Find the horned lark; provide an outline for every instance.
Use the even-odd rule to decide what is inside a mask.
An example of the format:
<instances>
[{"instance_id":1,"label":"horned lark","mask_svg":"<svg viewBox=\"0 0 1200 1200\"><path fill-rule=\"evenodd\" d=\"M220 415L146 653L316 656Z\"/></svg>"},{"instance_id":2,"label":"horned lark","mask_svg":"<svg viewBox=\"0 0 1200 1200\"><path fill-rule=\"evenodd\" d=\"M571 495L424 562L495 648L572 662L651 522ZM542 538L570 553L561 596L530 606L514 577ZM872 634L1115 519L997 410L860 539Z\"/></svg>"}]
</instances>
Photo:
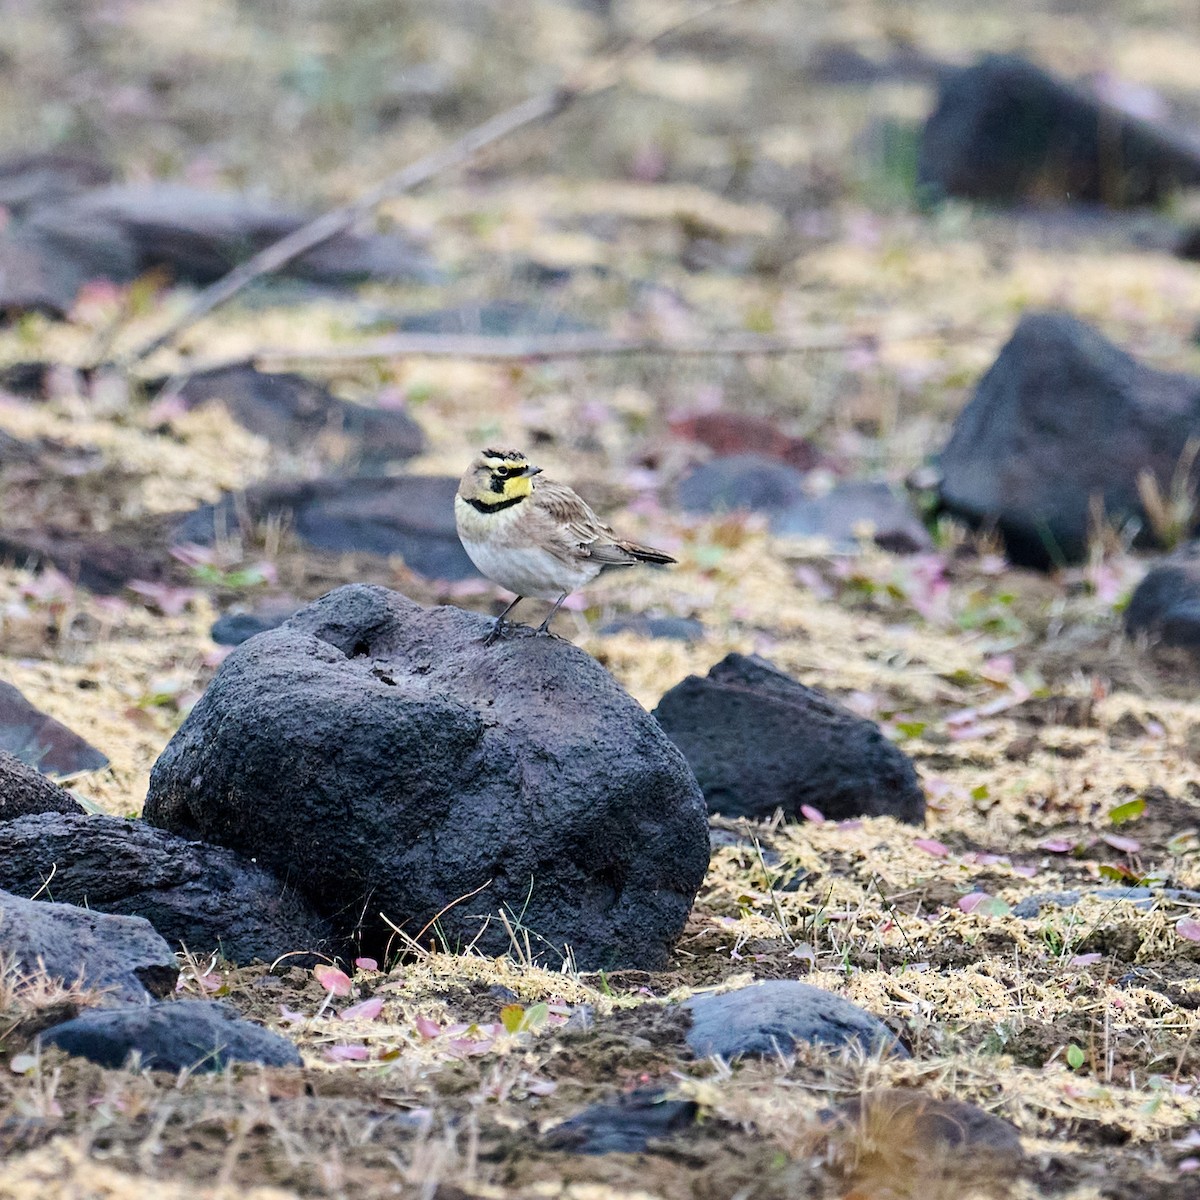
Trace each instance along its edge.
<instances>
[{"instance_id":1,"label":"horned lark","mask_svg":"<svg viewBox=\"0 0 1200 1200\"><path fill-rule=\"evenodd\" d=\"M502 633L507 615L527 596L556 601L537 631L541 635L568 596L608 568L630 566L640 563L671 564L677 560L661 551L615 537L613 532L569 486L538 477L542 469L531 464L520 450L484 450L463 475L455 500L457 530L468 556L485 576L517 596L499 617L487 640L489 644Z\"/></svg>"}]
</instances>

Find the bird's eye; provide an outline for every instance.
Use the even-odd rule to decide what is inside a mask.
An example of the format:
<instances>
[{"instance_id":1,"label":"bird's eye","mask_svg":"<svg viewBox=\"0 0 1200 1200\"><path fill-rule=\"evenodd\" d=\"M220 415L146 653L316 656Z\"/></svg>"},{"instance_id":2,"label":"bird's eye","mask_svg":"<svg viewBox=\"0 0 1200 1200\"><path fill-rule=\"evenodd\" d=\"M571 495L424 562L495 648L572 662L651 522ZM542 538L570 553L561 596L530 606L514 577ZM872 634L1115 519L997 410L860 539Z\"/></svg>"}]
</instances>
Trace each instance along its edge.
<instances>
[{"instance_id":1,"label":"bird's eye","mask_svg":"<svg viewBox=\"0 0 1200 1200\"><path fill-rule=\"evenodd\" d=\"M496 476L500 478L507 478L510 473L509 469L506 467L497 467L495 471Z\"/></svg>"}]
</instances>

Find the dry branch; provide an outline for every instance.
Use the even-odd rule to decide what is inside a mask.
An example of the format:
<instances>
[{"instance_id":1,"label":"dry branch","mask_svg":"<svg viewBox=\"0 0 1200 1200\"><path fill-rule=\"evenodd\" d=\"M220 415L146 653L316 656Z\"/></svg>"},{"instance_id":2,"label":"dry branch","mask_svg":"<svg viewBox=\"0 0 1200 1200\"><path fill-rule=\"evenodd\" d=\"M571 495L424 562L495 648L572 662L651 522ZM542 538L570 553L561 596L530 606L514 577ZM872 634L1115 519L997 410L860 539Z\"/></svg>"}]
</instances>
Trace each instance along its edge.
<instances>
[{"instance_id":1,"label":"dry branch","mask_svg":"<svg viewBox=\"0 0 1200 1200\"><path fill-rule=\"evenodd\" d=\"M263 368L295 363L334 363L409 358L448 358L493 361L542 361L560 359L646 355L677 357L732 357L777 356L847 349L875 342L872 334L840 332L808 337L788 337L751 333L735 333L684 339L659 339L615 336L603 333L497 336L418 334L387 335L354 345L311 349L265 349L252 356L256 365Z\"/></svg>"},{"instance_id":2,"label":"dry branch","mask_svg":"<svg viewBox=\"0 0 1200 1200\"><path fill-rule=\"evenodd\" d=\"M166 330L119 358L118 365L127 370L170 343L191 326L261 277L274 273L303 254L346 231L385 200L409 192L447 170L466 163L482 151L517 132L556 116L585 96L599 94L615 85L621 65L709 14L747 2L743 0L722 0L672 23L651 36L634 42L601 64L599 69L528 99L482 123L453 142L396 171L352 201L327 212L260 251L199 293L189 306Z\"/></svg>"}]
</instances>

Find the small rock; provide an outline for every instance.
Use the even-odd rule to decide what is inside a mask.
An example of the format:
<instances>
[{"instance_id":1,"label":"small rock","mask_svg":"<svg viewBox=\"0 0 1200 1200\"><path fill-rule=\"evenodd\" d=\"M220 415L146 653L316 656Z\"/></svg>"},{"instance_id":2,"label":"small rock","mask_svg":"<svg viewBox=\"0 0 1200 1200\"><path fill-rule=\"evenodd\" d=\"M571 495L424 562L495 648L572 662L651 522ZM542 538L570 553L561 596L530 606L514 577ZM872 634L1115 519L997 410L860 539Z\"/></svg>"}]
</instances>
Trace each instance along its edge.
<instances>
[{"instance_id":1,"label":"small rock","mask_svg":"<svg viewBox=\"0 0 1200 1200\"><path fill-rule=\"evenodd\" d=\"M632 615L614 619L600 627L600 634L632 633L640 637L693 642L702 640L704 636L704 627L702 623L691 618L675 617L653 617L642 615Z\"/></svg>"},{"instance_id":2,"label":"small rock","mask_svg":"<svg viewBox=\"0 0 1200 1200\"><path fill-rule=\"evenodd\" d=\"M426 447L423 432L405 411L373 408L341 400L315 382L297 374L259 372L251 363L236 363L192 374L170 392L188 410L221 403L242 426L276 445L298 453L323 435L339 435L353 447L348 458L376 465L407 459L421 452ZM158 390L168 381L159 381Z\"/></svg>"},{"instance_id":3,"label":"small rock","mask_svg":"<svg viewBox=\"0 0 1200 1200\"><path fill-rule=\"evenodd\" d=\"M85 810L67 791L53 783L38 771L6 750L0 750L0 824L30 814L52 813L65 814L79 814ZM0 875L4 867L0 863Z\"/></svg>"},{"instance_id":4,"label":"small rock","mask_svg":"<svg viewBox=\"0 0 1200 1200\"><path fill-rule=\"evenodd\" d=\"M537 959L558 963L569 945L582 970L620 965L660 970L679 935L708 864L708 833L702 798L686 764L658 727L594 659L564 641L521 633L485 647L490 619L452 607L426 609L385 588L354 585L331 592L285 624L234 648L155 766L144 814L154 825L219 842L285 874L345 936L361 933L366 955L386 947L392 932L377 914L416 934L437 916L439 934L451 948L473 945L480 954L505 954L511 942L496 912L519 913Z\"/></svg>"},{"instance_id":5,"label":"small rock","mask_svg":"<svg viewBox=\"0 0 1200 1200\"><path fill-rule=\"evenodd\" d=\"M61 723L36 708L11 684L0 681L0 747L44 774L63 777L101 769L109 765L107 757Z\"/></svg>"},{"instance_id":6,"label":"small rock","mask_svg":"<svg viewBox=\"0 0 1200 1200\"><path fill-rule=\"evenodd\" d=\"M924 127L917 167L918 183L932 199L953 196L1010 204L1026 201L1105 204L1115 207L1158 204L1179 188L1200 182L1200 148L1174 133L1133 116L1013 55L989 55L971 67L943 76L937 105Z\"/></svg>"},{"instance_id":7,"label":"small rock","mask_svg":"<svg viewBox=\"0 0 1200 1200\"><path fill-rule=\"evenodd\" d=\"M1164 647L1200 654L1200 543L1192 543L1152 568L1140 582L1133 593L1125 613L1124 624L1126 634L1131 637L1143 637L1148 641Z\"/></svg>"},{"instance_id":8,"label":"small rock","mask_svg":"<svg viewBox=\"0 0 1200 1200\"><path fill-rule=\"evenodd\" d=\"M262 484L214 505L207 505L183 517L173 529L174 541L212 544L217 529L240 530L244 518L256 525L272 517L284 519L299 539L315 549L340 553L356 552L403 559L406 567L425 577L453 581L479 576L458 539L452 502L459 481L446 476L396 476L339 478Z\"/></svg>"},{"instance_id":9,"label":"small rock","mask_svg":"<svg viewBox=\"0 0 1200 1200\"><path fill-rule=\"evenodd\" d=\"M687 759L701 786L710 811L724 816L766 818L780 807L789 818L800 819L802 806L811 806L830 819L886 815L913 824L924 823L925 799L917 774L908 758L886 739L877 725L796 681L761 658L733 653L714 666L706 677L690 676L664 695L653 715Z\"/></svg>"},{"instance_id":10,"label":"small rock","mask_svg":"<svg viewBox=\"0 0 1200 1200\"><path fill-rule=\"evenodd\" d=\"M232 646L238 645L259 633L276 628L283 624L301 607L297 601L290 597L279 597L261 603L250 612L226 612L213 624L210 635L217 644Z\"/></svg>"},{"instance_id":11,"label":"small rock","mask_svg":"<svg viewBox=\"0 0 1200 1200\"><path fill-rule=\"evenodd\" d=\"M805 498L804 476L794 468L757 454L739 454L714 459L696 468L678 484L677 501L684 511L698 513L717 513L725 511L746 511L759 512L785 509L795 502Z\"/></svg>"},{"instance_id":12,"label":"small rock","mask_svg":"<svg viewBox=\"0 0 1200 1200\"><path fill-rule=\"evenodd\" d=\"M913 554L933 550L933 542L929 532L903 497L885 482L849 481L834 486L827 494L798 499L770 516L770 531L776 535L825 539L838 552L851 552L858 549L863 538L869 538L883 549L900 554Z\"/></svg>"},{"instance_id":13,"label":"small rock","mask_svg":"<svg viewBox=\"0 0 1200 1200\"><path fill-rule=\"evenodd\" d=\"M547 1131L541 1139L547 1149L593 1155L612 1153L645 1153L652 1142L667 1139L692 1127L699 1113L699 1104L690 1100L672 1099L663 1089L641 1088L618 1097L614 1102L595 1104Z\"/></svg>"},{"instance_id":14,"label":"small rock","mask_svg":"<svg viewBox=\"0 0 1200 1200\"><path fill-rule=\"evenodd\" d=\"M1157 371L1139 363L1088 326L1064 313L1040 312L1025 315L957 419L940 460L939 500L943 509L973 525L1000 531L1009 557L1019 565L1044 568L1081 561L1086 554L1094 513L1094 497L1101 497L1106 519L1118 526L1132 518L1142 525L1141 542L1153 542L1139 494L1139 475L1151 474L1166 497L1190 440L1200 435L1200 378Z\"/></svg>"},{"instance_id":15,"label":"small rock","mask_svg":"<svg viewBox=\"0 0 1200 1200\"><path fill-rule=\"evenodd\" d=\"M104 991L119 1000L140 1003L155 995L164 995L174 987L178 971L171 949L146 919L104 914L66 904L29 900L0 891L0 953L12 959L19 970L28 975L43 967L47 975L73 985L77 980L88 987Z\"/></svg>"},{"instance_id":16,"label":"small rock","mask_svg":"<svg viewBox=\"0 0 1200 1200\"><path fill-rule=\"evenodd\" d=\"M125 1066L134 1055L141 1068L168 1071L216 1072L237 1061L276 1067L303 1065L295 1044L278 1034L241 1018L232 1006L205 1000L180 1000L135 1007L85 1011L77 1017L42 1032L39 1041L112 1070Z\"/></svg>"},{"instance_id":17,"label":"small rock","mask_svg":"<svg viewBox=\"0 0 1200 1200\"><path fill-rule=\"evenodd\" d=\"M224 848L188 840L140 821L106 816L45 814L0 823L0 888L18 895L42 895L97 911L146 918L170 945L203 956L219 950L228 961L241 964L259 961L270 963L287 953L335 950L329 928L296 893L261 867Z\"/></svg>"},{"instance_id":18,"label":"small rock","mask_svg":"<svg viewBox=\"0 0 1200 1200\"><path fill-rule=\"evenodd\" d=\"M796 1044L813 1044L837 1048L853 1046L870 1054L885 1052L908 1056L891 1031L875 1017L838 995L795 980L779 980L753 984L730 992L697 994L682 1002L692 1015L692 1025L686 1037L694 1056L702 1058L716 1055L727 1060L745 1056L764 1057L790 1053Z\"/></svg>"}]
</instances>

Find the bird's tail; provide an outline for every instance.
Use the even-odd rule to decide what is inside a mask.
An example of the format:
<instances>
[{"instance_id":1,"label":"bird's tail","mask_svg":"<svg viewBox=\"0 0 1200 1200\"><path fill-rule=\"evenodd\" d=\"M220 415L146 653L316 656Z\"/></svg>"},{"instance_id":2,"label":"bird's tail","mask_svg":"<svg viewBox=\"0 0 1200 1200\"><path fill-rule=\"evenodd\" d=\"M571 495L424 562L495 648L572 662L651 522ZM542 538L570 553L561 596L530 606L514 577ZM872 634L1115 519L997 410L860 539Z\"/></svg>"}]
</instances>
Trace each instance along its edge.
<instances>
[{"instance_id":1,"label":"bird's tail","mask_svg":"<svg viewBox=\"0 0 1200 1200\"><path fill-rule=\"evenodd\" d=\"M631 556L635 561L661 565L674 564L677 560L664 552L644 545L626 541L622 541L617 543L621 549Z\"/></svg>"}]
</instances>

